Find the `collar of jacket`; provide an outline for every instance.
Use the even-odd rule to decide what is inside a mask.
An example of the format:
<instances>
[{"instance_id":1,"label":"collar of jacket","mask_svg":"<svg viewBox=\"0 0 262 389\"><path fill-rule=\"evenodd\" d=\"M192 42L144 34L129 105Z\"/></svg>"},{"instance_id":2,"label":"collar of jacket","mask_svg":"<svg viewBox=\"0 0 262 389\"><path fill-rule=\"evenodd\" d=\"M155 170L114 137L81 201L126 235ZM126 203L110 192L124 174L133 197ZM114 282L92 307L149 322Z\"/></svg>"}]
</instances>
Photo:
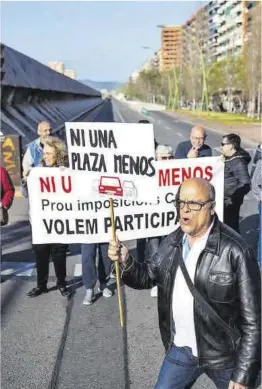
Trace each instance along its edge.
<instances>
[{"instance_id":1,"label":"collar of jacket","mask_svg":"<svg viewBox=\"0 0 262 389\"><path fill-rule=\"evenodd\" d=\"M219 254L220 245L221 225L217 215L215 213L214 218L214 223L209 235L206 245L205 250L214 254L217 255ZM182 245L184 233L180 227L169 237L171 238L170 243L172 245L178 247L182 247Z\"/></svg>"}]
</instances>

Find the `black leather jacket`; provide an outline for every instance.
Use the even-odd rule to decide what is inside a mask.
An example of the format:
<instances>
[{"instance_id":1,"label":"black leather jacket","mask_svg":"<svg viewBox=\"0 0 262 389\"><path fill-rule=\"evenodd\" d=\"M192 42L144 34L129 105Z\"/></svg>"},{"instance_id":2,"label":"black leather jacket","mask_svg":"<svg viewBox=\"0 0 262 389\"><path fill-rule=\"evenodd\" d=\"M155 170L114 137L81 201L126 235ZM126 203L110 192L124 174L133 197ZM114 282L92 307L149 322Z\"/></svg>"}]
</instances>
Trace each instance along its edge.
<instances>
[{"instance_id":1,"label":"black leather jacket","mask_svg":"<svg viewBox=\"0 0 262 389\"><path fill-rule=\"evenodd\" d=\"M224 201L225 205L233 204L236 203L242 205L244 197L251 189L251 184L248 169L248 165L251 160L250 156L245 150L241 149L232 156L225 159L224 182Z\"/></svg>"},{"instance_id":2,"label":"black leather jacket","mask_svg":"<svg viewBox=\"0 0 262 389\"><path fill-rule=\"evenodd\" d=\"M260 368L260 313L261 309L260 276L259 268L252 249L241 236L224 224L215 216L214 224L212 228L205 248L200 255L197 263L194 282L197 289L224 321L233 331L242 335L238 346L219 324L213 321L201 308L195 301L194 305L194 313L199 365L204 368L223 369L235 368L231 380L246 386L253 386ZM161 337L167 353L172 346L173 342L173 324L172 301L173 289L179 256L182 255L182 241L184 233L179 228L163 240L158 250L149 261L138 263L130 256L124 266L121 265L122 277L125 284L136 289L148 289L156 285L158 286L158 312Z\"/></svg>"}]
</instances>

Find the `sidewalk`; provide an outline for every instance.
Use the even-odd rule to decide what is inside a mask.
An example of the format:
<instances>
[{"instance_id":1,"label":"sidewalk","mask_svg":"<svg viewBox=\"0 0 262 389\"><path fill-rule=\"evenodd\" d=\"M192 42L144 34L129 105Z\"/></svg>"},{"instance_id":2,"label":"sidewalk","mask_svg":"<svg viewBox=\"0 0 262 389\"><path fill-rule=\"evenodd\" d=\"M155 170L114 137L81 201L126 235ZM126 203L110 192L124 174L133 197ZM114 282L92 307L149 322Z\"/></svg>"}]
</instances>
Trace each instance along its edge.
<instances>
[{"instance_id":1,"label":"sidewalk","mask_svg":"<svg viewBox=\"0 0 262 389\"><path fill-rule=\"evenodd\" d=\"M207 128L217 132L223 133L228 132L228 133L232 132L237 134L244 140L250 141L256 144L256 145L261 142L261 124L250 124L230 125L232 126L219 123L213 121L191 116L186 114L187 113L164 111L166 113L179 119L184 120L191 123L202 125Z\"/></svg>"}]
</instances>

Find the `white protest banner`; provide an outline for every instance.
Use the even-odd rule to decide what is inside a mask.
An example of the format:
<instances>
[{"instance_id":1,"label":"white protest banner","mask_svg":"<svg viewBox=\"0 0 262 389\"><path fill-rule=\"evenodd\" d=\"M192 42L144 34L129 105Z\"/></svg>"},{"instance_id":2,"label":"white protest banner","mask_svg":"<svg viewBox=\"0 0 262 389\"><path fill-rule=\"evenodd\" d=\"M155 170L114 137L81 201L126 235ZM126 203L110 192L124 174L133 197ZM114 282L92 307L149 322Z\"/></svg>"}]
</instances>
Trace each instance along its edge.
<instances>
[{"instance_id":1,"label":"white protest banner","mask_svg":"<svg viewBox=\"0 0 262 389\"><path fill-rule=\"evenodd\" d=\"M90 187L92 182L84 172L73 171L69 168L62 171L58 168L34 168L31 172L28 181L31 219L32 225L33 243L37 244L44 243L93 243L108 242L111 238L112 225L109 210L110 203L108 199L94 195L91 190L87 192L83 189ZM121 199L114 199L115 225L117 237L122 241L140 238L166 235L177 229L176 218L176 210L173 204L179 185L185 180L192 177L201 177L210 181L216 189L216 211L220 220L223 220L224 184L224 164L218 156L208 158L201 158L181 160L172 160L157 162L158 192L157 200L153 203Z\"/></svg>"},{"instance_id":2,"label":"white protest banner","mask_svg":"<svg viewBox=\"0 0 262 389\"><path fill-rule=\"evenodd\" d=\"M153 128L152 124L118 123L101 123L93 122L89 123L79 122L65 123L66 129L70 168L75 171L83 171L88 173L88 179L91 183L92 191L96 194L113 198L126 198L138 200L156 200L157 183L155 171L155 161L154 138ZM89 195L89 191L83 194ZM86 186L86 190L90 189Z\"/></svg>"}]
</instances>

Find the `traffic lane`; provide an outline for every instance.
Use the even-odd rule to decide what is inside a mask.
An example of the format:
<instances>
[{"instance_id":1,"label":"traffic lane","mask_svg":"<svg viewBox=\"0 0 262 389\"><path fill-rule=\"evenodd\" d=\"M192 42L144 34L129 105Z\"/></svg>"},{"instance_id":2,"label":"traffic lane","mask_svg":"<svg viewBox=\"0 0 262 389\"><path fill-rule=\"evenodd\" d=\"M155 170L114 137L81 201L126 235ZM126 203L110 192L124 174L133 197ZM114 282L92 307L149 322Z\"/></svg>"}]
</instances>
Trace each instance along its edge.
<instances>
[{"instance_id":1,"label":"traffic lane","mask_svg":"<svg viewBox=\"0 0 262 389\"><path fill-rule=\"evenodd\" d=\"M174 137L174 131L170 131L170 129L165 128L165 125L164 125L152 120L152 116L145 116L138 112L133 110L126 105L121 103L117 101L113 101L113 108L115 115L115 121L121 122L136 123L142 119L148 119L153 125L155 138L159 144L168 144L175 150L178 144L181 140L175 133ZM134 143L138 140L134 139Z\"/></svg>"},{"instance_id":2,"label":"traffic lane","mask_svg":"<svg viewBox=\"0 0 262 389\"><path fill-rule=\"evenodd\" d=\"M125 383L124 348L124 340L123 331L120 327L116 291L114 296L107 299L98 294L99 298L90 306L83 306L82 302L85 294L85 288L81 287L77 292L75 296L69 326L59 373L59 377L57 389L66 389L70 388L87 389L100 389L107 388L122 389L126 387ZM111 287L114 291L116 287L114 283Z\"/></svg>"},{"instance_id":3,"label":"traffic lane","mask_svg":"<svg viewBox=\"0 0 262 389\"><path fill-rule=\"evenodd\" d=\"M49 386L66 315L66 301L59 291L53 290L35 299L31 299L26 296L27 292L36 285L34 269L31 276L12 276L1 279L1 384L6 389L45 389ZM22 269L29 261L34 267L34 258L32 250L30 228L28 222L28 200L19 198L14 200L9 212L10 220L10 225L2 228L3 248L2 265L8 263L12 269L14 261L19 262ZM50 270L51 279L54 274L54 269L51 263ZM54 282L49 282L49 288L55 286Z\"/></svg>"},{"instance_id":4,"label":"traffic lane","mask_svg":"<svg viewBox=\"0 0 262 389\"><path fill-rule=\"evenodd\" d=\"M172 130L178 131L182 136L184 140L188 140L190 136L190 132L193 125L182 120L174 115L167 112L155 111L150 111L151 116L159 123L161 123L168 127ZM222 138L222 136L227 134L230 132L221 132L221 133L213 131L207 128L205 128L206 133L208 137L207 142L211 148L217 152L217 147L219 149ZM251 142L243 141L241 146L246 149L254 149L255 145ZM192 123L195 121L192 117ZM233 130L232 128L232 132L234 132Z\"/></svg>"}]
</instances>

